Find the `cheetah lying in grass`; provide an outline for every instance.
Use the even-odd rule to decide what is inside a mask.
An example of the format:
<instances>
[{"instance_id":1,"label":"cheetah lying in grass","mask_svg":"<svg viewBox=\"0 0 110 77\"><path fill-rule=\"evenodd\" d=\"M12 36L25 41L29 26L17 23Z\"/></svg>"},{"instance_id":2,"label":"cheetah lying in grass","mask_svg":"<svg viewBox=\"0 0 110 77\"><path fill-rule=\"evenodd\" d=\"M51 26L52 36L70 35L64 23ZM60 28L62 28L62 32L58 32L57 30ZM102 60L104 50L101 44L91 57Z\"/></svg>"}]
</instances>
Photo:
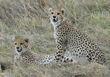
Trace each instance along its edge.
<instances>
[{"instance_id":1,"label":"cheetah lying in grass","mask_svg":"<svg viewBox=\"0 0 110 77\"><path fill-rule=\"evenodd\" d=\"M35 57L32 52L28 50L28 45L29 39L28 38L24 39L22 38L18 38L20 39L15 39L14 42L15 48L14 46L15 52L14 61L15 63L19 62L28 63L26 64L33 63L34 63L35 65L36 61Z\"/></svg>"},{"instance_id":2,"label":"cheetah lying in grass","mask_svg":"<svg viewBox=\"0 0 110 77\"><path fill-rule=\"evenodd\" d=\"M64 16L65 10L63 9L60 10L58 9L49 8L49 11L50 21L54 28L54 37L56 41L56 45L57 49L55 57L56 62L74 62L72 61L78 62L83 61L85 63L91 62L95 62L100 64L104 64L106 62L104 54L103 54L98 46L88 37L83 33L75 29L71 23L69 23L67 19L66 20ZM67 59L64 58L65 52L68 52L66 51L70 52L71 59L67 58Z\"/></svg>"},{"instance_id":3,"label":"cheetah lying in grass","mask_svg":"<svg viewBox=\"0 0 110 77\"><path fill-rule=\"evenodd\" d=\"M23 39L25 38L17 38L19 39L15 39L13 43L14 43L15 54L14 55L14 62L11 62L7 63L9 62L4 62L0 61L1 70L3 71L7 69L11 69L9 67L13 68L14 66L12 65L19 66L20 64L20 67L22 63L24 67L25 66L26 66L30 64L39 65L44 66L50 64L54 61L54 54L48 55L49 54L45 55L40 55L36 53L34 53L30 51L29 51L28 47L29 39L27 38Z\"/></svg>"},{"instance_id":4,"label":"cheetah lying in grass","mask_svg":"<svg viewBox=\"0 0 110 77\"><path fill-rule=\"evenodd\" d=\"M28 38L22 39L24 38L17 38L19 39L15 39L13 43L14 43L15 47L14 46L15 52L14 60L15 64L19 64L17 63L19 62L27 64L34 64L45 65L49 64L53 62L55 57L54 58L54 54L48 55L40 55L43 56L39 59L38 60L38 56L41 56L36 53L32 53L34 52L29 51L28 46L29 39Z\"/></svg>"}]
</instances>

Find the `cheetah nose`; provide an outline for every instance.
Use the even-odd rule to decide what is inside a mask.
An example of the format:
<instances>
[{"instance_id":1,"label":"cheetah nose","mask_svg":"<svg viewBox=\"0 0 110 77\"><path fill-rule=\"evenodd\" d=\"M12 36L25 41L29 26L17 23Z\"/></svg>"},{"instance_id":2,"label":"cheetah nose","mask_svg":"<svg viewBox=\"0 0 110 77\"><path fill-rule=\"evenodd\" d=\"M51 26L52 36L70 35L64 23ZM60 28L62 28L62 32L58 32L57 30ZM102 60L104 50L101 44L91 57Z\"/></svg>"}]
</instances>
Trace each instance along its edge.
<instances>
[{"instance_id":1,"label":"cheetah nose","mask_svg":"<svg viewBox=\"0 0 110 77\"><path fill-rule=\"evenodd\" d=\"M15 47L18 49L19 49L19 47Z\"/></svg>"},{"instance_id":2,"label":"cheetah nose","mask_svg":"<svg viewBox=\"0 0 110 77\"><path fill-rule=\"evenodd\" d=\"M53 18L56 18L56 16L53 16Z\"/></svg>"}]
</instances>

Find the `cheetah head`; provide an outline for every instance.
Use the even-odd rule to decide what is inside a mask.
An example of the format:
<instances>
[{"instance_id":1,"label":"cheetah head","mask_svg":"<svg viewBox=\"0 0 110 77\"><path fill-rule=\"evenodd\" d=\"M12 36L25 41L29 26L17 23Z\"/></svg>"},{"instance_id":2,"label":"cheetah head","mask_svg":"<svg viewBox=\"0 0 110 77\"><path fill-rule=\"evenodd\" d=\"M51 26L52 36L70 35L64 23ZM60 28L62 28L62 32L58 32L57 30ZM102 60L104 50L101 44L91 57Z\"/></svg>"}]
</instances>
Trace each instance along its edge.
<instances>
[{"instance_id":1,"label":"cheetah head","mask_svg":"<svg viewBox=\"0 0 110 77\"><path fill-rule=\"evenodd\" d=\"M64 16L64 14L65 10L63 9L59 10L57 9L49 8L49 12L50 20L51 23L56 26L60 25L63 20Z\"/></svg>"},{"instance_id":2,"label":"cheetah head","mask_svg":"<svg viewBox=\"0 0 110 77\"><path fill-rule=\"evenodd\" d=\"M16 53L18 54L25 53L23 52L27 51L28 44L29 40L28 38L22 39L24 38L17 38L19 39L15 39L13 43L14 43L15 47L16 48L14 48Z\"/></svg>"}]
</instances>

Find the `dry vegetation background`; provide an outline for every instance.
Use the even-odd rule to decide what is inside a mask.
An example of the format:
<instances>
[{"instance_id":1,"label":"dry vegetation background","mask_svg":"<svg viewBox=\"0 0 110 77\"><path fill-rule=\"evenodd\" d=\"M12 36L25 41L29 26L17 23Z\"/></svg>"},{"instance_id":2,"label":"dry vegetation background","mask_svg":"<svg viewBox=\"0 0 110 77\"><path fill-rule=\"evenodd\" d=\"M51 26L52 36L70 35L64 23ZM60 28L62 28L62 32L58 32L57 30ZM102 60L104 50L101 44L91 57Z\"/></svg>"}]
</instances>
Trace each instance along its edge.
<instances>
[{"instance_id":1,"label":"dry vegetation background","mask_svg":"<svg viewBox=\"0 0 110 77\"><path fill-rule=\"evenodd\" d=\"M106 56L106 61L110 60L110 1L108 0L0 0L0 61L14 62L13 61L14 50L13 41L14 39L19 37L28 38L30 39L29 48L32 52L35 52L39 54L50 54L55 52L55 43L53 35L53 26L50 24L48 16L48 8L51 7L55 7L59 8L60 7L65 9L66 11L66 15L71 21L74 27L75 27L83 32L93 39L98 45L104 53ZM57 65L41 66L35 65L37 66L32 65L27 68L19 67L20 68L15 67L13 71L13 66L12 68L0 73L0 77L110 77L110 70L101 65L95 64L84 65L82 64L65 64L61 66Z\"/></svg>"}]
</instances>

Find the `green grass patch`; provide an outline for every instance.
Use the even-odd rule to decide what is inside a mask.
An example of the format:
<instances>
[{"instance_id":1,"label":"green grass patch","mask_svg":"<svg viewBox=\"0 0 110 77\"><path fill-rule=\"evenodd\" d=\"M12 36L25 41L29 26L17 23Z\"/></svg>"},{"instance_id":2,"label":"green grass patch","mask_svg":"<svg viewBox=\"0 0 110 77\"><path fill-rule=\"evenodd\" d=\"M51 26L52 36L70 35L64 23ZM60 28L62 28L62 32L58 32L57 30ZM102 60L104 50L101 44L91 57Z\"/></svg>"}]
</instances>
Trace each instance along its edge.
<instances>
[{"instance_id":1,"label":"green grass patch","mask_svg":"<svg viewBox=\"0 0 110 77\"><path fill-rule=\"evenodd\" d=\"M16 34L15 38L18 39L18 38L22 38L22 35L18 34Z\"/></svg>"},{"instance_id":2,"label":"green grass patch","mask_svg":"<svg viewBox=\"0 0 110 77\"><path fill-rule=\"evenodd\" d=\"M109 49L110 51L110 47L106 46L100 46L99 45L100 49L105 50Z\"/></svg>"}]
</instances>

